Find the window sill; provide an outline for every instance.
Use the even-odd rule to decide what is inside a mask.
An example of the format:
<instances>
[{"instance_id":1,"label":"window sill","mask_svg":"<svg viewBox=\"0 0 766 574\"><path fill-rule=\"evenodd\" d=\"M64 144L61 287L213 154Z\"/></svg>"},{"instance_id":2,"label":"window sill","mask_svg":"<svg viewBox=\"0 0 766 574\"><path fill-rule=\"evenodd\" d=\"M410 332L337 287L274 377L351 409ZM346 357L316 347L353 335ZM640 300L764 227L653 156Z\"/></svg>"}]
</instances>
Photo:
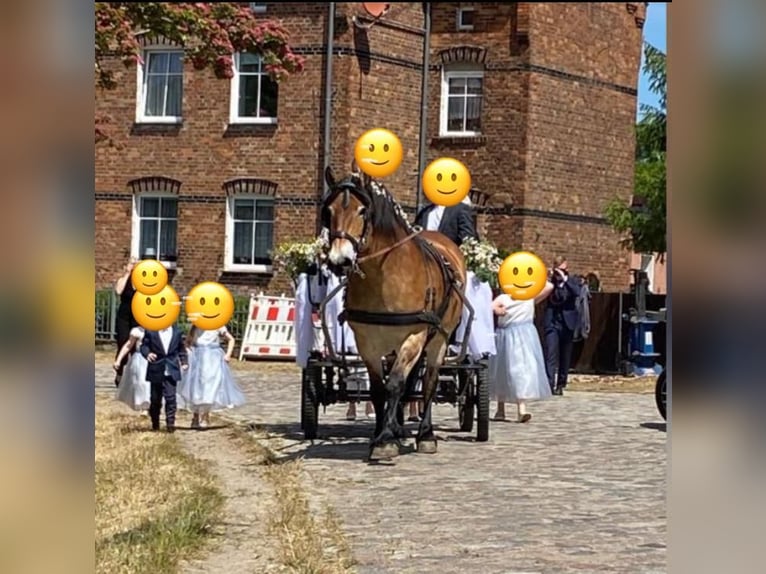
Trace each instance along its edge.
<instances>
[{"instance_id":1,"label":"window sill","mask_svg":"<svg viewBox=\"0 0 766 574\"><path fill-rule=\"evenodd\" d=\"M273 266L269 265L227 265L223 268L225 273L255 274L273 275Z\"/></svg>"},{"instance_id":2,"label":"window sill","mask_svg":"<svg viewBox=\"0 0 766 574\"><path fill-rule=\"evenodd\" d=\"M470 145L483 145L487 143L487 136L479 134L440 134L439 136L432 138L432 144L447 144Z\"/></svg>"},{"instance_id":3,"label":"window sill","mask_svg":"<svg viewBox=\"0 0 766 574\"><path fill-rule=\"evenodd\" d=\"M141 118L137 118L135 122L136 125L179 125L183 123L183 117L143 117Z\"/></svg>"},{"instance_id":4,"label":"window sill","mask_svg":"<svg viewBox=\"0 0 766 574\"><path fill-rule=\"evenodd\" d=\"M229 125L276 125L278 122L278 118L249 118L233 117L229 119Z\"/></svg>"}]
</instances>

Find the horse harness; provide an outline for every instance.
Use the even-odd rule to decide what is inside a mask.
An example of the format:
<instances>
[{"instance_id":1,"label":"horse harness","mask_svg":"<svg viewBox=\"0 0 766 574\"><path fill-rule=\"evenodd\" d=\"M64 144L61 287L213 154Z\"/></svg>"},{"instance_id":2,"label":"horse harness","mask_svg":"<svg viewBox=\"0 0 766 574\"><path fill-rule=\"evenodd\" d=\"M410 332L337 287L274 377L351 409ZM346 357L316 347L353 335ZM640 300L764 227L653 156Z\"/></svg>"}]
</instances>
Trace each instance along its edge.
<instances>
[{"instance_id":1,"label":"horse harness","mask_svg":"<svg viewBox=\"0 0 766 574\"><path fill-rule=\"evenodd\" d=\"M450 335L442 326L443 319L448 307L451 293L456 287L455 271L442 254L426 240L418 236L422 230L416 227L415 231L393 245L379 251L357 258L352 271L364 275L358 267L358 262L383 256L411 239L418 246L424 261L426 272L429 276L427 262L429 258L437 264L445 288L442 302L436 307L435 290L431 285L427 288L423 310L412 312L373 312L346 308L344 300L344 311L338 316L341 324L347 320L365 324L389 326L404 326L424 323L428 325L427 344L438 331L448 340ZM330 242L337 238L349 240L358 255L364 245L369 227L370 207L372 200L366 193L361 193L358 187L350 182L342 182L326 198L324 204L323 222L326 229L330 230L329 214L326 210L327 206L335 200L340 193L344 193L343 205L347 208L349 194L353 194L367 209L364 214L362 232L358 239L342 231L330 231Z\"/></svg>"}]
</instances>

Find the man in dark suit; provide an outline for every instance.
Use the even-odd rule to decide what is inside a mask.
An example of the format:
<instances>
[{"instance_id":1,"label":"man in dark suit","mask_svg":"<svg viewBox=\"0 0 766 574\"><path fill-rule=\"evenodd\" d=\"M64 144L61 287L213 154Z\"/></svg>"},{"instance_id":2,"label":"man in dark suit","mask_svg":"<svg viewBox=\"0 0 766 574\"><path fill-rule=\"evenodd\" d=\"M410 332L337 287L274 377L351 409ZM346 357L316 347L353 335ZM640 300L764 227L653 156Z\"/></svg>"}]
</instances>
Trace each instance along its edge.
<instances>
[{"instance_id":1,"label":"man in dark suit","mask_svg":"<svg viewBox=\"0 0 766 574\"><path fill-rule=\"evenodd\" d=\"M175 324L167 328L159 331L146 330L141 347L141 353L148 361L146 380L151 383L150 392L150 406L149 411L153 430L160 430L160 415L163 397L165 402L166 427L169 433L175 432L176 398L177 383L181 380L181 371L188 368L187 356L183 335Z\"/></svg>"},{"instance_id":2,"label":"man in dark suit","mask_svg":"<svg viewBox=\"0 0 766 574\"><path fill-rule=\"evenodd\" d=\"M567 378L571 360L574 333L578 326L580 319L576 303L579 293L579 287L574 278L570 278L567 269L567 260L562 257L557 257L554 261L554 265L549 274L549 279L555 287L548 298L543 317L546 369L548 378L553 394L558 395L563 395L563 390L567 384Z\"/></svg>"},{"instance_id":3,"label":"man in dark suit","mask_svg":"<svg viewBox=\"0 0 766 574\"><path fill-rule=\"evenodd\" d=\"M475 228L473 214L468 195L464 201L456 205L448 207L431 204L424 208L417 214L415 224L429 231L438 231L446 236L459 246L467 237L479 238Z\"/></svg>"}]
</instances>

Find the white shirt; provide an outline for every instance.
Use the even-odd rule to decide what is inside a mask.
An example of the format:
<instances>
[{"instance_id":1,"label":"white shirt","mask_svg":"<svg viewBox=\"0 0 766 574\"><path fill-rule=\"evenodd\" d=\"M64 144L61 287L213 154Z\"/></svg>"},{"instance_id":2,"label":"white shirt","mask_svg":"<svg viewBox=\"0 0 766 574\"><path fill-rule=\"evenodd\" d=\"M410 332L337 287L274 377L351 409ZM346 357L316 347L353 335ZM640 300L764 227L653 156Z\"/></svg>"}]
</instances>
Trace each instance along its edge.
<instances>
[{"instance_id":1,"label":"white shirt","mask_svg":"<svg viewBox=\"0 0 766 574\"><path fill-rule=\"evenodd\" d=\"M159 336L165 350L166 355L167 353L172 339L173 331L172 326L167 328L159 331ZM166 363L165 371L165 375L169 376L168 368Z\"/></svg>"},{"instance_id":2,"label":"white shirt","mask_svg":"<svg viewBox=\"0 0 766 574\"><path fill-rule=\"evenodd\" d=\"M171 340L172 340L173 331L172 327L168 327L159 331L159 336L164 348L166 354L167 354Z\"/></svg>"},{"instance_id":3,"label":"white shirt","mask_svg":"<svg viewBox=\"0 0 766 574\"><path fill-rule=\"evenodd\" d=\"M428 215L426 225L426 230L431 231L438 231L444 213L445 207L443 206L436 206Z\"/></svg>"}]
</instances>

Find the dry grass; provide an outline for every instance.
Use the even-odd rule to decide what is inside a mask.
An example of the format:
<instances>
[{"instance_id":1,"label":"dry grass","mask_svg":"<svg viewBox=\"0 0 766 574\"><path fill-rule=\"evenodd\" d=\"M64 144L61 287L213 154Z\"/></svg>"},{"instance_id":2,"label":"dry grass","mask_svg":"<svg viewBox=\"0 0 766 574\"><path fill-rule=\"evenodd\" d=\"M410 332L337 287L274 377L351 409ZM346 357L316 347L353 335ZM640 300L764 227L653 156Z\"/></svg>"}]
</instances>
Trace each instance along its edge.
<instances>
[{"instance_id":1,"label":"dry grass","mask_svg":"<svg viewBox=\"0 0 766 574\"><path fill-rule=\"evenodd\" d=\"M125 413L109 397L97 396L95 448L96 546L96 572L105 574L138 573L167 574L176 573L180 559L198 554L211 534L211 529L219 520L223 499L206 467L184 451L176 437L163 433L142 432L151 426L147 418Z\"/></svg>"},{"instance_id":2,"label":"dry grass","mask_svg":"<svg viewBox=\"0 0 766 574\"><path fill-rule=\"evenodd\" d=\"M338 515L331 506L325 504L320 517L316 518L311 508L301 482L302 469L300 460L280 461L279 457L262 442L269 437L236 426L232 431L233 436L254 458L254 463L262 465L264 477L273 490L277 507L272 514L268 527L270 533L278 542L279 546L277 554L281 563L291 572L298 574L346 574L351 572L355 563Z\"/></svg>"},{"instance_id":3,"label":"dry grass","mask_svg":"<svg viewBox=\"0 0 766 574\"><path fill-rule=\"evenodd\" d=\"M656 375L652 376L632 377L591 375L570 375L567 389L575 391L606 392L650 394L654 392L657 379Z\"/></svg>"}]
</instances>

